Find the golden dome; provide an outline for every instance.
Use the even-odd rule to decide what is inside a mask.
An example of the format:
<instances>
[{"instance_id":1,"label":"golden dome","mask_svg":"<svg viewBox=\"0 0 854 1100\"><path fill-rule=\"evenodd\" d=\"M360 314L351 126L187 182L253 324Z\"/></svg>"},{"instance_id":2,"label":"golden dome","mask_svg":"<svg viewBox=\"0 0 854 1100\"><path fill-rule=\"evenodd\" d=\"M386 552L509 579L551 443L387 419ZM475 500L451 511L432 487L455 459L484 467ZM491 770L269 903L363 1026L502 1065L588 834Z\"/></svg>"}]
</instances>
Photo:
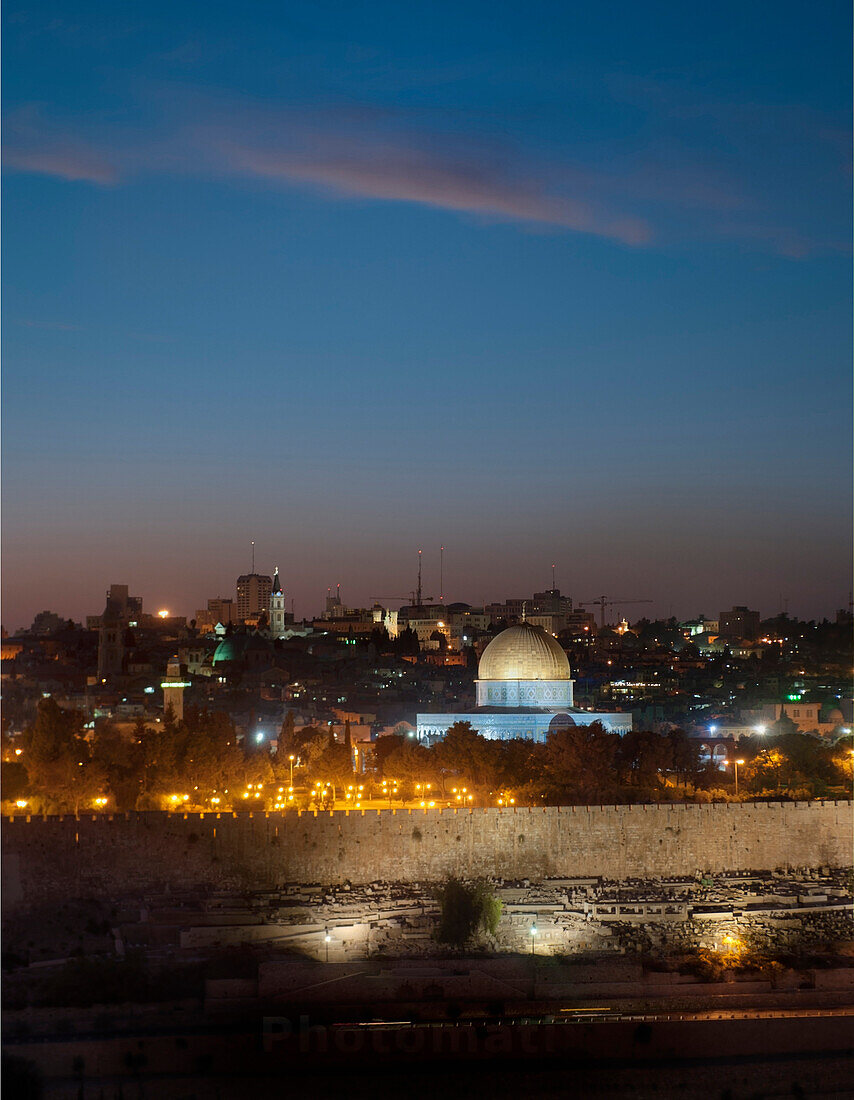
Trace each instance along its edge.
<instances>
[{"instance_id":1,"label":"golden dome","mask_svg":"<svg viewBox=\"0 0 854 1100\"><path fill-rule=\"evenodd\" d=\"M571 674L568 658L556 639L541 627L524 621L505 630L489 643L481 656L478 673L478 680L570 680Z\"/></svg>"}]
</instances>

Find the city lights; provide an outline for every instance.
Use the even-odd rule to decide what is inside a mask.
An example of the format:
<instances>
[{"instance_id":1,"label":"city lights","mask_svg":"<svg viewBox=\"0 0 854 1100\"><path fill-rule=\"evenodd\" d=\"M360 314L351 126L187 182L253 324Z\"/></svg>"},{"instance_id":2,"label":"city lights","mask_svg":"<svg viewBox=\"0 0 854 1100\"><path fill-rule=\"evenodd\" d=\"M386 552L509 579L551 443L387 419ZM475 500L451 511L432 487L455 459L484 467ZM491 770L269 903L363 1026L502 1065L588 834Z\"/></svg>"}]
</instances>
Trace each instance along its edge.
<instances>
[{"instance_id":1,"label":"city lights","mask_svg":"<svg viewBox=\"0 0 854 1100\"><path fill-rule=\"evenodd\" d=\"M854 581L848 556L850 352L850 9L840 4L258 4L10 2L2 26L6 321L0 657L0 980L6 1096L390 1100L391 1092L459 1100L844 1096L854 1042Z\"/></svg>"}]
</instances>

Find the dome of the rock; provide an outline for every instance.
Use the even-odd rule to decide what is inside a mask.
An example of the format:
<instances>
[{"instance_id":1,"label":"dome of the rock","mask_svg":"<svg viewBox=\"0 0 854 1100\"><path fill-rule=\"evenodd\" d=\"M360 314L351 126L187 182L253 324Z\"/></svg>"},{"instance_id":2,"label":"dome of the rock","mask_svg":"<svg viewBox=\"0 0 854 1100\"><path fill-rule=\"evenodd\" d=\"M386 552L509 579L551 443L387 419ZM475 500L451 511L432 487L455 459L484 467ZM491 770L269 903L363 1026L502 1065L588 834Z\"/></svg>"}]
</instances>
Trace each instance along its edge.
<instances>
[{"instance_id":1,"label":"dome of the rock","mask_svg":"<svg viewBox=\"0 0 854 1100\"><path fill-rule=\"evenodd\" d=\"M505 630L488 644L479 662L478 679L492 681L570 680L571 674L568 658L556 639L539 626L524 621Z\"/></svg>"}]
</instances>

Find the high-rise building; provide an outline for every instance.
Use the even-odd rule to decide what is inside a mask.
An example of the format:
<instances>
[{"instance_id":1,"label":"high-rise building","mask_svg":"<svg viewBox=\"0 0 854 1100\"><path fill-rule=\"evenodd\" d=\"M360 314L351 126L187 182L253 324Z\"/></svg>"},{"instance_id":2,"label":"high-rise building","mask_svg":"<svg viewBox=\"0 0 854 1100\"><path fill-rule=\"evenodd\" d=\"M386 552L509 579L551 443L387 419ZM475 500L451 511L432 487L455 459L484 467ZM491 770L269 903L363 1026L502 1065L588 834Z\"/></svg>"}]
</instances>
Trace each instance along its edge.
<instances>
[{"instance_id":1,"label":"high-rise building","mask_svg":"<svg viewBox=\"0 0 854 1100\"><path fill-rule=\"evenodd\" d=\"M732 611L722 611L719 615L719 632L721 637L728 638L754 640L758 637L760 630L760 613L749 609L745 606L733 606Z\"/></svg>"},{"instance_id":2,"label":"high-rise building","mask_svg":"<svg viewBox=\"0 0 854 1100\"><path fill-rule=\"evenodd\" d=\"M556 634L570 626L577 624L577 614L574 610L572 598L561 594L560 589L554 588L541 592L536 592L531 599L508 599L502 604L495 603L487 605L484 609L494 623L504 619L509 623L515 623L523 619L542 627L549 633ZM585 622L589 619L593 621L591 616L584 615Z\"/></svg>"},{"instance_id":3,"label":"high-rise building","mask_svg":"<svg viewBox=\"0 0 854 1100\"><path fill-rule=\"evenodd\" d=\"M207 600L207 609L200 609L196 611L197 628L201 629L205 627L211 629L219 623L225 626L237 622L237 610L235 601L230 598L217 597Z\"/></svg>"},{"instance_id":4,"label":"high-rise building","mask_svg":"<svg viewBox=\"0 0 854 1100\"><path fill-rule=\"evenodd\" d=\"M272 592L272 578L269 576L252 573L239 576L236 583L237 619L241 622L262 612L267 613Z\"/></svg>"}]
</instances>

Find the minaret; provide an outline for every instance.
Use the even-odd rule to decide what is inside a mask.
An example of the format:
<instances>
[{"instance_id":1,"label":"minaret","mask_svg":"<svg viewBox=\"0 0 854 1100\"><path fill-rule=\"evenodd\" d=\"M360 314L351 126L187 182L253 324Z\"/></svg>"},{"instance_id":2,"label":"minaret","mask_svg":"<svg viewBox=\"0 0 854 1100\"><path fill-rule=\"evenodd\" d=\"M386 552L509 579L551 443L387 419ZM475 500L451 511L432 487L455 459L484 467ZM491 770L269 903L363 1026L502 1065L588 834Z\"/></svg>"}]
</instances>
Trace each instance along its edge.
<instances>
[{"instance_id":1,"label":"minaret","mask_svg":"<svg viewBox=\"0 0 854 1100\"><path fill-rule=\"evenodd\" d=\"M166 676L162 682L164 713L171 707L172 713L175 721L183 721L183 699L184 689L190 685L182 679L179 659L178 655L174 655L168 660Z\"/></svg>"},{"instance_id":2,"label":"minaret","mask_svg":"<svg viewBox=\"0 0 854 1100\"><path fill-rule=\"evenodd\" d=\"M284 637L287 618L285 598L280 581L278 565L275 570L269 606L268 622L270 635L273 640Z\"/></svg>"}]
</instances>

